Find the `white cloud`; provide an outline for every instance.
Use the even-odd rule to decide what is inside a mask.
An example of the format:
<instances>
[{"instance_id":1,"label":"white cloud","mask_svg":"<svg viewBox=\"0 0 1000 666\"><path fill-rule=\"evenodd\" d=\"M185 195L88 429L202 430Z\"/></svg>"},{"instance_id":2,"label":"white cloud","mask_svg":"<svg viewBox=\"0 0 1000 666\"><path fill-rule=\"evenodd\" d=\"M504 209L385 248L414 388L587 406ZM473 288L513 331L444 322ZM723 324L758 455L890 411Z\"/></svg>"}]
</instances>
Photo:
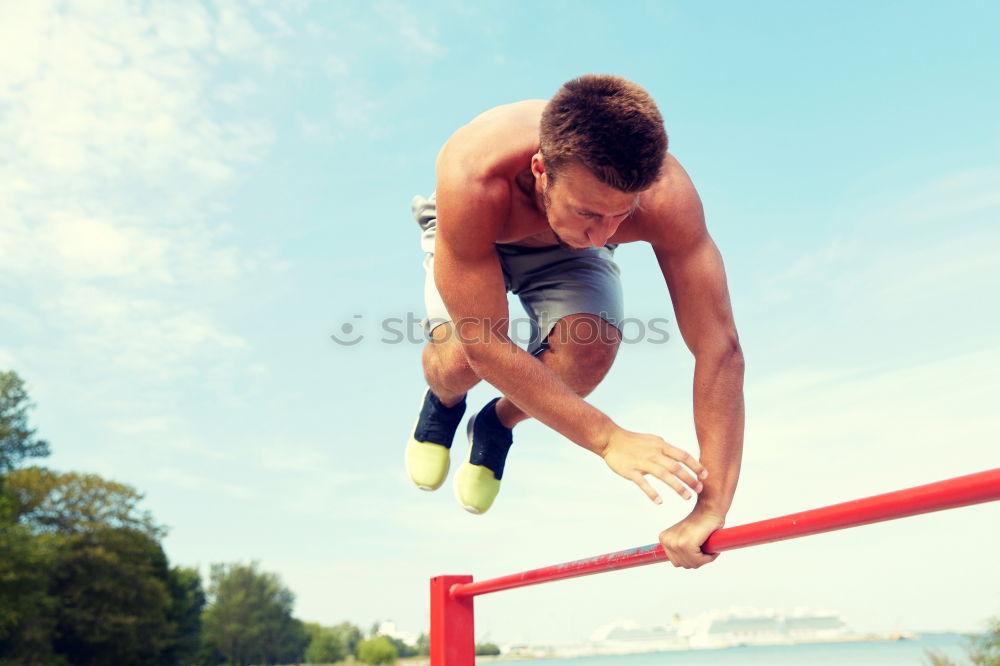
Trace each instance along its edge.
<instances>
[{"instance_id":1,"label":"white cloud","mask_svg":"<svg viewBox=\"0 0 1000 666\"><path fill-rule=\"evenodd\" d=\"M302 444L294 444L286 443L262 447L258 452L259 464L268 471L293 471L303 473L320 473L324 475L335 466L333 458L329 453L314 448L312 449Z\"/></svg>"},{"instance_id":2,"label":"white cloud","mask_svg":"<svg viewBox=\"0 0 1000 666\"><path fill-rule=\"evenodd\" d=\"M186 454L192 454L205 459L223 462L228 462L233 461L236 456L227 452L220 450L219 446L206 445L196 438L172 434L169 439L164 440L164 445L174 450L182 452Z\"/></svg>"},{"instance_id":3,"label":"white cloud","mask_svg":"<svg viewBox=\"0 0 1000 666\"><path fill-rule=\"evenodd\" d=\"M757 519L989 469L996 465L995 439L1000 423L989 388L1000 385L1000 347L907 367L876 371L841 371L820 366L811 371L801 369L747 385L747 429L739 499L733 507L738 515ZM633 413L622 415L623 422L644 424L652 432L677 432L679 423L691 422L688 405L666 410L661 404L637 404Z\"/></svg>"},{"instance_id":4,"label":"white cloud","mask_svg":"<svg viewBox=\"0 0 1000 666\"><path fill-rule=\"evenodd\" d=\"M816 293L868 302L876 300L897 306L917 300L932 302L944 292L960 292L990 284L1000 287L1000 271L995 270L1000 230L995 223L1000 210L1000 169L980 169L956 173L927 184L858 214L843 214L843 232L805 253L784 253L791 259L785 263L776 263L770 274L764 273L759 287L763 298L769 300L814 299Z\"/></svg>"},{"instance_id":5,"label":"white cloud","mask_svg":"<svg viewBox=\"0 0 1000 666\"><path fill-rule=\"evenodd\" d=\"M349 72L349 68L345 59L337 55L329 54L324 63L324 70L327 75L332 78L335 78L347 76Z\"/></svg>"},{"instance_id":6,"label":"white cloud","mask_svg":"<svg viewBox=\"0 0 1000 666\"><path fill-rule=\"evenodd\" d=\"M393 32L390 42L394 48L398 48L404 53L408 53L427 58L437 58L444 54L446 48L437 40L437 29L431 20L418 17L406 6L400 3L389 0L384 0L375 6L375 10L389 25Z\"/></svg>"},{"instance_id":7,"label":"white cloud","mask_svg":"<svg viewBox=\"0 0 1000 666\"><path fill-rule=\"evenodd\" d=\"M152 479L178 487L185 490L198 490L203 492L207 491L224 495L239 500L247 500L254 497L254 492L252 488L239 484L228 483L220 480L193 474L188 471L170 467L166 467L153 474Z\"/></svg>"},{"instance_id":8,"label":"white cloud","mask_svg":"<svg viewBox=\"0 0 1000 666\"><path fill-rule=\"evenodd\" d=\"M216 3L218 20L214 26L215 30L216 48L224 55L254 61L268 69L274 69L282 59L280 53L263 38L243 11L241 4L231 0L220 0ZM284 23L275 12L266 12L265 17L273 25L278 21ZM290 29L285 23L284 28Z\"/></svg>"},{"instance_id":9,"label":"white cloud","mask_svg":"<svg viewBox=\"0 0 1000 666\"><path fill-rule=\"evenodd\" d=\"M206 49L211 46L213 38L211 27L212 19L205 7L197 4L184 4L159 2L149 6L149 21L158 37L165 47L176 49L190 49L197 50Z\"/></svg>"},{"instance_id":10,"label":"white cloud","mask_svg":"<svg viewBox=\"0 0 1000 666\"><path fill-rule=\"evenodd\" d=\"M114 420L108 424L111 430L124 435L131 435L159 433L165 432L177 425L177 421L174 417L160 416L152 416L148 417L140 417Z\"/></svg>"},{"instance_id":11,"label":"white cloud","mask_svg":"<svg viewBox=\"0 0 1000 666\"><path fill-rule=\"evenodd\" d=\"M173 278L165 264L165 255L168 245L167 240L139 227L117 226L104 220L63 213L54 213L51 219L43 225L34 237L41 241L39 251L51 257L51 267L64 273L71 279L87 279L97 277L133 277L161 282L173 282Z\"/></svg>"},{"instance_id":12,"label":"white cloud","mask_svg":"<svg viewBox=\"0 0 1000 666\"><path fill-rule=\"evenodd\" d=\"M221 112L211 106L215 98L233 105L257 93L257 88L246 76L216 85L218 63L271 65L281 58L239 4L226 2L210 8L196 2L109 2L37 2L4 5L0 39L5 44L4 67L0 69L0 242L0 278L16 286L8 297L15 303L30 303L72 333L79 357L139 369L169 366L210 351L245 348L244 340L224 330L209 311L186 304L188 294L229 282L261 260L235 245L232 232L203 213L243 167L260 160L271 140L271 130L241 110ZM18 315L8 307L0 316Z\"/></svg>"},{"instance_id":13,"label":"white cloud","mask_svg":"<svg viewBox=\"0 0 1000 666\"><path fill-rule=\"evenodd\" d=\"M886 220L902 226L933 225L944 220L951 226L984 213L995 212L1000 208L1000 168L980 168L959 172L932 182L901 200L892 204L871 217L884 224Z\"/></svg>"},{"instance_id":14,"label":"white cloud","mask_svg":"<svg viewBox=\"0 0 1000 666\"><path fill-rule=\"evenodd\" d=\"M219 100L230 105L238 105L243 103L249 98L260 93L259 85L248 79L244 79L234 83L225 83L217 87L214 92L214 96Z\"/></svg>"},{"instance_id":15,"label":"white cloud","mask_svg":"<svg viewBox=\"0 0 1000 666\"><path fill-rule=\"evenodd\" d=\"M831 279L842 272L845 264L855 259L859 251L853 242L839 239L805 254L795 256L789 264L779 267L777 271L768 275L764 275L762 287L763 298L767 301L786 301L794 297L797 291L801 289L804 281L810 284Z\"/></svg>"},{"instance_id":16,"label":"white cloud","mask_svg":"<svg viewBox=\"0 0 1000 666\"><path fill-rule=\"evenodd\" d=\"M185 306L155 299L123 294L117 291L94 286L72 285L61 290L58 297L40 302L39 307L50 315L51 320L72 322L73 328L67 334L86 359L102 359L121 370L141 372L144 376L165 379L202 369L193 359L220 351L246 348L247 344L243 339L222 330L209 313L190 309Z\"/></svg>"},{"instance_id":17,"label":"white cloud","mask_svg":"<svg viewBox=\"0 0 1000 666\"><path fill-rule=\"evenodd\" d=\"M262 12L262 16L280 35L286 37L293 36L297 33L280 14L274 11L266 10Z\"/></svg>"}]
</instances>

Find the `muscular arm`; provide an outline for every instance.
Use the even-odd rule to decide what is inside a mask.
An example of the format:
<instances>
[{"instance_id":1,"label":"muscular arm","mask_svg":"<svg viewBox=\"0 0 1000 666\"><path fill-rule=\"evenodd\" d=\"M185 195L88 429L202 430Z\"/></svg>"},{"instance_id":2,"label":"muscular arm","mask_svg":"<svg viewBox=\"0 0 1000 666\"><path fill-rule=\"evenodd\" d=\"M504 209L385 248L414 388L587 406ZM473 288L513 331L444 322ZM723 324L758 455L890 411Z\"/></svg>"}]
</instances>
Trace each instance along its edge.
<instances>
[{"instance_id":1,"label":"muscular arm","mask_svg":"<svg viewBox=\"0 0 1000 666\"><path fill-rule=\"evenodd\" d=\"M674 225L662 237L653 239L654 251L671 295L681 336L695 357L693 388L694 418L703 463L710 473L692 516L661 534L661 541L676 566L698 566L715 558L700 554L700 546L711 532L722 527L736 489L742 457L744 422L743 380L744 362L734 322L721 255L705 228L703 210L692 187L690 192L677 206L675 212L682 224Z\"/></svg>"},{"instance_id":2,"label":"muscular arm","mask_svg":"<svg viewBox=\"0 0 1000 666\"><path fill-rule=\"evenodd\" d=\"M657 251L657 258L671 293L680 333L696 359L693 386L694 419L701 452L701 461L710 471L711 475L699 497L699 505L724 516L729 510L738 480L742 454L744 419L743 380L744 363L731 311L722 259L716 246L706 233L688 247L677 253Z\"/></svg>"}]
</instances>

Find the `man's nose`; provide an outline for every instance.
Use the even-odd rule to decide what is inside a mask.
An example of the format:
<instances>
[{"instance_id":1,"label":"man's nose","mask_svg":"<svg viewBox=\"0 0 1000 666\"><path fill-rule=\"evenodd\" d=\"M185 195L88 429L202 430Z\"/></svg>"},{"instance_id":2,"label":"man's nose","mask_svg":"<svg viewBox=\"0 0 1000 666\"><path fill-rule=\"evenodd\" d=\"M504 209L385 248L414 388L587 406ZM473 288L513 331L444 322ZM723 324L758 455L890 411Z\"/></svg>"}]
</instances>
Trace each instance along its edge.
<instances>
[{"instance_id":1,"label":"man's nose","mask_svg":"<svg viewBox=\"0 0 1000 666\"><path fill-rule=\"evenodd\" d=\"M607 220L599 222L592 226L588 231L588 238L594 247L601 247L605 245L616 229L617 226L612 218Z\"/></svg>"}]
</instances>

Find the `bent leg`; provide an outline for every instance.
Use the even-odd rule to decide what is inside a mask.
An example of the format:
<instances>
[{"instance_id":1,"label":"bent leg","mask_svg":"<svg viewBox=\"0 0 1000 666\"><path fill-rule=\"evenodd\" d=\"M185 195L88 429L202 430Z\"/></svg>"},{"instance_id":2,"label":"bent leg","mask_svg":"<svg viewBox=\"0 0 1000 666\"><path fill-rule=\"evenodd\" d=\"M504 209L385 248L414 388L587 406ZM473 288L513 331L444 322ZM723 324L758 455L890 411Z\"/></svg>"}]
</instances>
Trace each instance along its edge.
<instances>
[{"instance_id":1,"label":"bent leg","mask_svg":"<svg viewBox=\"0 0 1000 666\"><path fill-rule=\"evenodd\" d=\"M426 490L435 490L445 481L450 464L450 451L454 436L465 412L466 406L464 398L465 392L479 380L469 367L463 351L450 333L453 324L447 323L435 327L432 331L432 340L424 349L423 357L425 374L430 388L424 395L420 413L406 448L406 468L410 478L417 487Z\"/></svg>"},{"instance_id":2,"label":"bent leg","mask_svg":"<svg viewBox=\"0 0 1000 666\"><path fill-rule=\"evenodd\" d=\"M539 360L558 375L563 382L581 397L585 397L603 380L614 361L621 339L620 330L598 315L582 313L566 316L558 321L547 338L547 349L538 356ZM507 398L503 397L497 404L496 413L501 423L508 429L530 417Z\"/></svg>"},{"instance_id":3,"label":"bent leg","mask_svg":"<svg viewBox=\"0 0 1000 666\"><path fill-rule=\"evenodd\" d=\"M455 332L453 323L449 321L435 327L430 334L432 339L424 348L422 357L425 378L429 387L443 405L450 407L460 402L468 390L481 380L469 365L462 345Z\"/></svg>"}]
</instances>

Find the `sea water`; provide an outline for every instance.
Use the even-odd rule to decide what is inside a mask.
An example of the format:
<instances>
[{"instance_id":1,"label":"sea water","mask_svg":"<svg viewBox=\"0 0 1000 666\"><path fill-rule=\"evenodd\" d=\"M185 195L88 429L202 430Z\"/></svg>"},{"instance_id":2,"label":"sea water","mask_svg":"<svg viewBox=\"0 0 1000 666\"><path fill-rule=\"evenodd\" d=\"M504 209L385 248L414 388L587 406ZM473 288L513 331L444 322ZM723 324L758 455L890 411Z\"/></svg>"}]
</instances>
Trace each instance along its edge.
<instances>
[{"instance_id":1,"label":"sea water","mask_svg":"<svg viewBox=\"0 0 1000 666\"><path fill-rule=\"evenodd\" d=\"M965 656L965 643L961 634L924 634L917 638L904 640L806 644L773 646L752 646L707 650L691 650L615 656L591 656L566 659L547 659L538 663L547 666L734 666L738 665L807 666L843 665L848 666L925 666L930 664L925 651L932 650L943 654L959 666L966 666L970 663Z\"/></svg>"}]
</instances>

